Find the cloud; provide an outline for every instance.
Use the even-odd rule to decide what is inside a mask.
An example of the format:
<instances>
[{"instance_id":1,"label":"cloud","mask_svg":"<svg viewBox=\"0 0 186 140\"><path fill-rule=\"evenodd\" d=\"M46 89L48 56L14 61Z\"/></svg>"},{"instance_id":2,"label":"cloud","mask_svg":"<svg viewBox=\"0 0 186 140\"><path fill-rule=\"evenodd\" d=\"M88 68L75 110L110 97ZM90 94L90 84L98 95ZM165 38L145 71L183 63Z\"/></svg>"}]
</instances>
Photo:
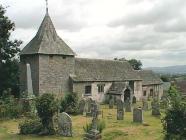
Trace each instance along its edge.
<instances>
[{"instance_id":1,"label":"cloud","mask_svg":"<svg viewBox=\"0 0 186 140\"><path fill-rule=\"evenodd\" d=\"M128 59L134 58L142 60L144 66L165 66L182 64L186 64L186 44L185 40L186 36L186 18L185 14L186 10L186 0L116 0L71 0L51 0L49 3L49 13L59 35L78 55L78 57L101 58L110 59L124 57ZM16 23L16 29L11 38L17 38L24 41L23 47L34 37L45 14L45 1L31 0L18 0L14 1L10 0L1 0L2 4L6 6L9 5L7 9L7 15Z\"/></svg>"}]
</instances>

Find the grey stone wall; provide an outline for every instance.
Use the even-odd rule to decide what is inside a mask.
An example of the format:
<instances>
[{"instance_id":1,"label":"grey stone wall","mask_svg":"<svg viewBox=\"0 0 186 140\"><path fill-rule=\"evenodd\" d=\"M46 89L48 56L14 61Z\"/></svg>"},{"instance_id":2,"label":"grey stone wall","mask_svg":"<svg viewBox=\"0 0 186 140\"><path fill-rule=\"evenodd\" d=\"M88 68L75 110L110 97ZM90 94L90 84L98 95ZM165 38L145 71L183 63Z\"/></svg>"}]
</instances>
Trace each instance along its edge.
<instances>
[{"instance_id":1,"label":"grey stone wall","mask_svg":"<svg viewBox=\"0 0 186 140\"><path fill-rule=\"evenodd\" d=\"M26 68L26 64L29 63L31 68L32 81L33 89L34 94L37 95L39 92L39 68L38 70L39 66L39 56L37 55L21 55L20 58L20 91L21 93L26 92L27 92L27 83Z\"/></svg>"},{"instance_id":2,"label":"grey stone wall","mask_svg":"<svg viewBox=\"0 0 186 140\"><path fill-rule=\"evenodd\" d=\"M74 74L74 70L75 60L73 56L69 56L51 55L40 55L39 58L39 90L40 94L46 93L50 93L63 95L65 93L70 91L70 80L69 76L70 74Z\"/></svg>"},{"instance_id":3,"label":"grey stone wall","mask_svg":"<svg viewBox=\"0 0 186 140\"><path fill-rule=\"evenodd\" d=\"M92 98L92 99L97 101L98 102L103 102L105 100L105 96L108 91L110 88L112 84L112 82L81 82L77 83L73 83L73 92L77 93L80 100L80 98L86 98L88 98L86 97ZM89 96L85 95L85 86L87 85L91 85L92 89L91 87L91 96ZM98 85L100 84L104 84L104 92L102 93L98 93Z\"/></svg>"},{"instance_id":4,"label":"grey stone wall","mask_svg":"<svg viewBox=\"0 0 186 140\"><path fill-rule=\"evenodd\" d=\"M150 90L153 89L153 93L154 95L159 97L160 99L162 97L163 93L163 86L161 84L157 85L159 84L155 85L144 85L142 86L143 92L146 91L146 96L143 96L143 93L142 95L145 100L146 98L147 100L148 96L150 96Z\"/></svg>"}]
</instances>

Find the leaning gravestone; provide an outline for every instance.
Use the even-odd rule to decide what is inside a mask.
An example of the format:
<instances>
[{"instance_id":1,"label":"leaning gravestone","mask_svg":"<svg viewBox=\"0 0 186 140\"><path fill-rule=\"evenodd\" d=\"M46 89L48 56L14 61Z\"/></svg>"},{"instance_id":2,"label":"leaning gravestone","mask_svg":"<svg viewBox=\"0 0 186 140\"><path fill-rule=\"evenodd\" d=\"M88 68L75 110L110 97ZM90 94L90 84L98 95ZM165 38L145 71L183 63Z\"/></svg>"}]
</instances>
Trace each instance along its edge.
<instances>
[{"instance_id":1,"label":"leaning gravestone","mask_svg":"<svg viewBox=\"0 0 186 140\"><path fill-rule=\"evenodd\" d=\"M141 108L145 111L149 110L148 109L148 102L145 100L142 101L143 105L143 108Z\"/></svg>"},{"instance_id":2,"label":"leaning gravestone","mask_svg":"<svg viewBox=\"0 0 186 140\"><path fill-rule=\"evenodd\" d=\"M151 101L152 111L152 115L157 116L157 115L161 115L160 110L160 105L158 99L153 99L152 103Z\"/></svg>"},{"instance_id":3,"label":"leaning gravestone","mask_svg":"<svg viewBox=\"0 0 186 140\"><path fill-rule=\"evenodd\" d=\"M117 120L123 120L124 116L124 105L122 100L117 100Z\"/></svg>"},{"instance_id":4,"label":"leaning gravestone","mask_svg":"<svg viewBox=\"0 0 186 140\"><path fill-rule=\"evenodd\" d=\"M72 136L72 122L71 117L66 113L64 112L59 114L58 123L58 133L63 136L70 137Z\"/></svg>"},{"instance_id":5,"label":"leaning gravestone","mask_svg":"<svg viewBox=\"0 0 186 140\"><path fill-rule=\"evenodd\" d=\"M109 109L113 109L114 103L114 99L110 99L109 102Z\"/></svg>"},{"instance_id":6,"label":"leaning gravestone","mask_svg":"<svg viewBox=\"0 0 186 140\"><path fill-rule=\"evenodd\" d=\"M133 122L142 123L143 123L143 110L140 108L134 108L133 111Z\"/></svg>"},{"instance_id":7,"label":"leaning gravestone","mask_svg":"<svg viewBox=\"0 0 186 140\"><path fill-rule=\"evenodd\" d=\"M79 103L79 113L83 115L85 107L85 100L82 99Z\"/></svg>"},{"instance_id":8,"label":"leaning gravestone","mask_svg":"<svg viewBox=\"0 0 186 140\"><path fill-rule=\"evenodd\" d=\"M132 112L132 108L131 103L129 97L125 102L125 112Z\"/></svg>"}]
</instances>

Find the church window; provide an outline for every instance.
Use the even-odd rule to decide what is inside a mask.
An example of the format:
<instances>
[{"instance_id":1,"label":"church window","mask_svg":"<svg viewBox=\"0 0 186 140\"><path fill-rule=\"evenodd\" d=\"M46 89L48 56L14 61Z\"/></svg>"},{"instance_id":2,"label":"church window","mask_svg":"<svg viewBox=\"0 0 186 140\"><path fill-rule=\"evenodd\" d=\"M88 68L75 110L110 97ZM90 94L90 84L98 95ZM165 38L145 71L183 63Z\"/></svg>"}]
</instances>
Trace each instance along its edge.
<instances>
[{"instance_id":1,"label":"church window","mask_svg":"<svg viewBox=\"0 0 186 140\"><path fill-rule=\"evenodd\" d=\"M143 96L146 96L146 91L144 91L143 94Z\"/></svg>"},{"instance_id":2,"label":"church window","mask_svg":"<svg viewBox=\"0 0 186 140\"><path fill-rule=\"evenodd\" d=\"M104 93L104 86L106 85L102 84L97 85L98 87L98 93Z\"/></svg>"},{"instance_id":3,"label":"church window","mask_svg":"<svg viewBox=\"0 0 186 140\"><path fill-rule=\"evenodd\" d=\"M87 85L89 86L85 86L85 95L90 95L91 93L91 85Z\"/></svg>"}]
</instances>

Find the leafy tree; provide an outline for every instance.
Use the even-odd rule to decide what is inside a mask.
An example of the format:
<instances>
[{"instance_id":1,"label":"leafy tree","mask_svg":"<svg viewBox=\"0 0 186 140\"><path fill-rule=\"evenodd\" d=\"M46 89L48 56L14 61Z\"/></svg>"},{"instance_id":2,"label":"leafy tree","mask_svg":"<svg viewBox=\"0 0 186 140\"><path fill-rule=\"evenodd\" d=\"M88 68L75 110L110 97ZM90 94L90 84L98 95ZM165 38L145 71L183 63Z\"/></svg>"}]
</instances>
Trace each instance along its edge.
<instances>
[{"instance_id":1,"label":"leafy tree","mask_svg":"<svg viewBox=\"0 0 186 140\"><path fill-rule=\"evenodd\" d=\"M142 68L141 69L142 65L142 62L139 60L133 59L128 60L129 64L130 63L134 70L141 70Z\"/></svg>"},{"instance_id":2,"label":"leafy tree","mask_svg":"<svg viewBox=\"0 0 186 140\"><path fill-rule=\"evenodd\" d=\"M0 93L1 95L3 91L8 89L9 88L13 89L10 91L13 93L17 93L18 91L17 85L19 80L18 79L18 62L16 59L16 57L20 50L19 47L20 46L22 42L18 40L10 40L10 36L12 32L13 32L15 28L15 24L6 16L5 15L6 11L4 7L1 4L0 7L0 74Z\"/></svg>"},{"instance_id":3,"label":"leafy tree","mask_svg":"<svg viewBox=\"0 0 186 140\"><path fill-rule=\"evenodd\" d=\"M42 124L44 128L43 132L41 133L44 134L54 134L54 130L52 118L57 111L57 102L55 100L54 96L51 94L43 94L43 95L37 98L36 101L36 107L38 114L39 118L40 117Z\"/></svg>"},{"instance_id":4,"label":"leafy tree","mask_svg":"<svg viewBox=\"0 0 186 140\"><path fill-rule=\"evenodd\" d=\"M139 60L134 59L126 60L125 58L121 58L117 59L119 58L114 58L114 60L124 61L128 61L135 71L136 70L141 70L142 68L141 69L142 65L142 62Z\"/></svg>"},{"instance_id":5,"label":"leafy tree","mask_svg":"<svg viewBox=\"0 0 186 140\"><path fill-rule=\"evenodd\" d=\"M164 82L170 82L169 76L167 75L161 75L161 80Z\"/></svg>"},{"instance_id":6,"label":"leafy tree","mask_svg":"<svg viewBox=\"0 0 186 140\"><path fill-rule=\"evenodd\" d=\"M183 102L182 101L180 93L178 91L175 86L171 86L168 97L169 99L169 106L166 111L165 113L165 117L162 120L164 130L166 134L166 139L176 139L174 140L186 139L186 104Z\"/></svg>"}]
</instances>

